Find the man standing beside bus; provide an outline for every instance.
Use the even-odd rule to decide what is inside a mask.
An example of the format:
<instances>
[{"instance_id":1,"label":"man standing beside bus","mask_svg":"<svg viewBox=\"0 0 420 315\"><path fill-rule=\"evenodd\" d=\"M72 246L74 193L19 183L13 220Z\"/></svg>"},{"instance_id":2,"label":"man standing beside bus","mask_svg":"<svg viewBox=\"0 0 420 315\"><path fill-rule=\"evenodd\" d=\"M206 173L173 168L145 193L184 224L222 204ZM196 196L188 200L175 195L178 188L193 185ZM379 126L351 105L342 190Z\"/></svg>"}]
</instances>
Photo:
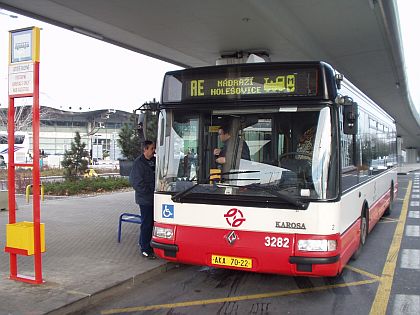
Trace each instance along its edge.
<instances>
[{"instance_id":1,"label":"man standing beside bus","mask_svg":"<svg viewBox=\"0 0 420 315\"><path fill-rule=\"evenodd\" d=\"M155 179L155 145L152 141L146 140L144 143L143 154L136 159L133 164L133 167L129 176L130 182L135 191L135 201L139 206L142 219L142 223L140 229L140 235L139 242L141 254L144 258L155 259L154 253L150 243L152 235L154 220L154 201Z\"/></svg>"}]
</instances>

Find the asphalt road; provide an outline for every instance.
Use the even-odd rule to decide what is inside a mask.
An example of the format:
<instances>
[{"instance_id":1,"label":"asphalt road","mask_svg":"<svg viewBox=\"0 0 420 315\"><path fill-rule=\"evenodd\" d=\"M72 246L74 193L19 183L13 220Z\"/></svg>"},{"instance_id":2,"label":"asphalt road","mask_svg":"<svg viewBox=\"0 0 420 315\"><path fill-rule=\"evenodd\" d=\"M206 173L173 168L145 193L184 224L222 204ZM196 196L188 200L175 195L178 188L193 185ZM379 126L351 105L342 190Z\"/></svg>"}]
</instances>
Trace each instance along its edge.
<instances>
[{"instance_id":1,"label":"asphalt road","mask_svg":"<svg viewBox=\"0 0 420 315\"><path fill-rule=\"evenodd\" d=\"M370 234L361 255L357 261L351 261L339 278L312 278L259 274L206 267L180 265L171 270L110 298L85 311L84 314L219 314L227 315L236 314L394 314L419 314L420 298L420 274L416 266L419 255L410 256L407 251L420 249L419 238L415 231L419 229L406 227L419 225L419 219L413 210L419 210L409 197L414 197L416 181L418 186L418 174L399 176L399 190L393 211L390 216L382 219Z\"/></svg>"}]
</instances>

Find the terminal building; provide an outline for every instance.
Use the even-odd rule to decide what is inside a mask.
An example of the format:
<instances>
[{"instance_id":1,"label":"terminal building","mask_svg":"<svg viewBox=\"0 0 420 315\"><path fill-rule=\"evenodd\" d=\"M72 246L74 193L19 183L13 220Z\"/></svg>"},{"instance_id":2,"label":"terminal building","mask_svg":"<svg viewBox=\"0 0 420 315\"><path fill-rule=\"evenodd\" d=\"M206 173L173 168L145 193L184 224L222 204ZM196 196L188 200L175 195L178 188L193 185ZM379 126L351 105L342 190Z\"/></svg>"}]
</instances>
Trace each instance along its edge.
<instances>
[{"instance_id":1,"label":"terminal building","mask_svg":"<svg viewBox=\"0 0 420 315\"><path fill-rule=\"evenodd\" d=\"M82 142L86 143L86 149L90 151L91 156L94 161L107 160L115 161L122 157L120 149L117 143L119 131L125 122L129 123L133 121L133 113L112 109L88 111L71 111L60 110L49 107L41 106L40 111L40 142L39 147L44 156L61 156L69 149L77 131L81 134ZM16 131L28 132L30 140L30 148L32 148L32 106L15 107L15 117L18 117L16 125ZM0 131L7 132L7 108L0 108Z\"/></svg>"}]
</instances>

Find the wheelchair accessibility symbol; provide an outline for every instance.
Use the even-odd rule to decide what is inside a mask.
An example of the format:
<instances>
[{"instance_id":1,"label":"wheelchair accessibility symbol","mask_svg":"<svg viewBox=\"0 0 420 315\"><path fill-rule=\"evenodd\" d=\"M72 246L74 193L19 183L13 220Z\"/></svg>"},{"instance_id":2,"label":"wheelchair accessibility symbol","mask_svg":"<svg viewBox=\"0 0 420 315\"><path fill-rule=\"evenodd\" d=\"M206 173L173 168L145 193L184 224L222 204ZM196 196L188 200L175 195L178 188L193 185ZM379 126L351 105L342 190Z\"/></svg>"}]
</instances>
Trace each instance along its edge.
<instances>
[{"instance_id":1,"label":"wheelchair accessibility symbol","mask_svg":"<svg viewBox=\"0 0 420 315\"><path fill-rule=\"evenodd\" d=\"M165 218L174 218L174 205L164 204L162 204L162 217Z\"/></svg>"}]
</instances>

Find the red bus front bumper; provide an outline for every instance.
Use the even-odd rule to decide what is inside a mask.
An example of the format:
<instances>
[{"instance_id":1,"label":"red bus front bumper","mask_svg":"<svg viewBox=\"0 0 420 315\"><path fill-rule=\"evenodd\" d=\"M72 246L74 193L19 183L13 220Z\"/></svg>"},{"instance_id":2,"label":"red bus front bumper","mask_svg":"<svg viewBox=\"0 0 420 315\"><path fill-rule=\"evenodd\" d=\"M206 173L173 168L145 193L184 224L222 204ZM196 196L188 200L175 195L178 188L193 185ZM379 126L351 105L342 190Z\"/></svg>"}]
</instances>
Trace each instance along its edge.
<instances>
[{"instance_id":1,"label":"red bus front bumper","mask_svg":"<svg viewBox=\"0 0 420 315\"><path fill-rule=\"evenodd\" d=\"M155 223L155 226L174 228L174 239L159 238L154 236L151 244L157 256L169 261L197 265L204 265L216 267L265 273L308 276L336 276L342 269L340 257L340 239L338 234L326 236L243 231L174 225ZM297 243L299 239L327 239L337 240L337 250L328 252L305 252L297 250Z\"/></svg>"}]
</instances>

